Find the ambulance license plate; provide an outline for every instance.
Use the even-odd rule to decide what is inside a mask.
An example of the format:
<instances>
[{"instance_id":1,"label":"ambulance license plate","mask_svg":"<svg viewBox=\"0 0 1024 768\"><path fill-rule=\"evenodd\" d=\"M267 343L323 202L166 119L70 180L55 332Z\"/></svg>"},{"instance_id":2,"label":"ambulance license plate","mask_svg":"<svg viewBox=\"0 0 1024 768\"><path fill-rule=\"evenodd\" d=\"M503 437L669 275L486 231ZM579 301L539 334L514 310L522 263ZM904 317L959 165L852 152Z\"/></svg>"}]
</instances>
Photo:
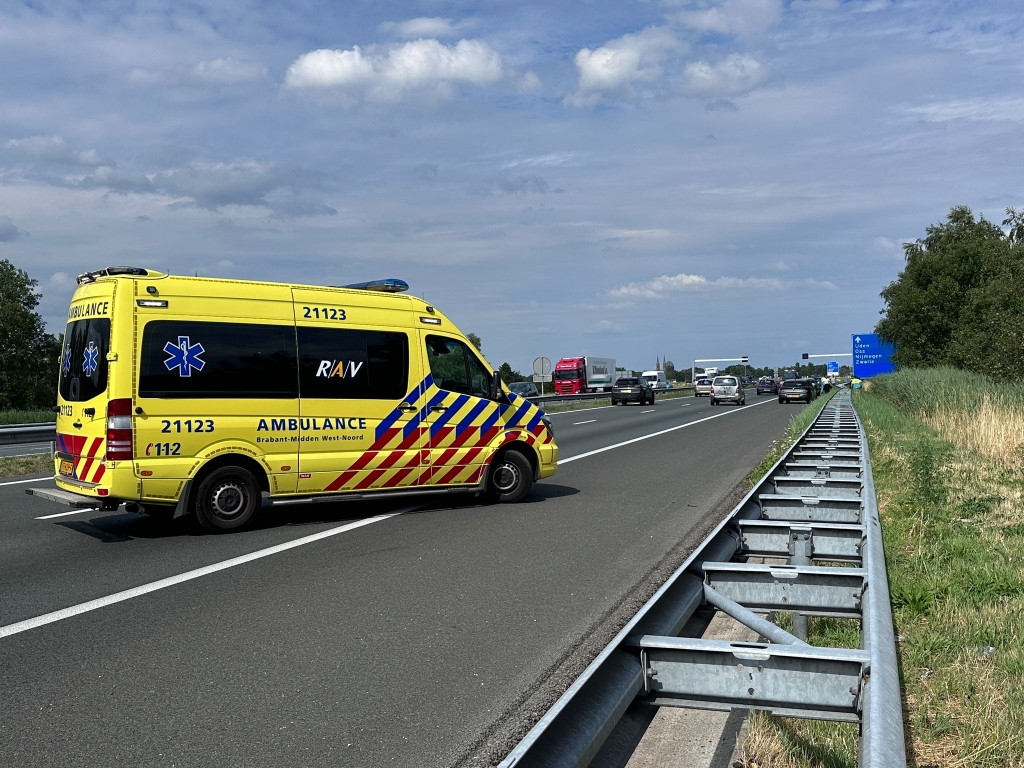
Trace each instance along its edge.
<instances>
[{"instance_id":1,"label":"ambulance license plate","mask_svg":"<svg viewBox=\"0 0 1024 768\"><path fill-rule=\"evenodd\" d=\"M68 460L61 460L59 467L59 474L63 476L69 477L73 477L73 471L74 469L73 462Z\"/></svg>"}]
</instances>

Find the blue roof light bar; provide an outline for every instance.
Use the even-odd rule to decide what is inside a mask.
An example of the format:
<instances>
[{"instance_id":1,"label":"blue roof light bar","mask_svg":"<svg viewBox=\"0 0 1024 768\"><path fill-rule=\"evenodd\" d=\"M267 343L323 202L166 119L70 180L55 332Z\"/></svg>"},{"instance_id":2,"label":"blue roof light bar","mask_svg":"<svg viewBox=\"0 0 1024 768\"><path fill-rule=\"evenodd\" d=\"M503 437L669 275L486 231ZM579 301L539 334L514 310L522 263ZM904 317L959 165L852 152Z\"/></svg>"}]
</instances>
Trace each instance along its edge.
<instances>
[{"instance_id":1,"label":"blue roof light bar","mask_svg":"<svg viewBox=\"0 0 1024 768\"><path fill-rule=\"evenodd\" d=\"M393 278L377 280L346 285L339 287L351 289L367 290L394 293L407 291L409 287L405 281Z\"/></svg>"}]
</instances>

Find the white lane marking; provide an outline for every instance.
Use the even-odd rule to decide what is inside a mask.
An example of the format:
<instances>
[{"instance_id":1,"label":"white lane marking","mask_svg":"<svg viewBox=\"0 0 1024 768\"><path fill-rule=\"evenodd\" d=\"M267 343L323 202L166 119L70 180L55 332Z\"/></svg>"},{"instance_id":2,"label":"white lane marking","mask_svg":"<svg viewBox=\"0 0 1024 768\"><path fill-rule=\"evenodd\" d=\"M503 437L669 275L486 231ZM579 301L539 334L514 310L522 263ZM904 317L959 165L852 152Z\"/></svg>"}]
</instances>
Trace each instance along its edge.
<instances>
[{"instance_id":1,"label":"white lane marking","mask_svg":"<svg viewBox=\"0 0 1024 768\"><path fill-rule=\"evenodd\" d=\"M599 406L590 408L572 409L561 411L550 412L545 411L545 415L554 416L568 414L575 415L582 412L616 407L610 405L608 406ZM543 404L540 405L543 411Z\"/></svg>"},{"instance_id":2,"label":"white lane marking","mask_svg":"<svg viewBox=\"0 0 1024 768\"><path fill-rule=\"evenodd\" d=\"M34 478L25 480L21 480L4 482L0 482L0 486L4 486L34 482L44 482L48 480L53 480L52 476L45 476L40 478Z\"/></svg>"},{"instance_id":3,"label":"white lane marking","mask_svg":"<svg viewBox=\"0 0 1024 768\"><path fill-rule=\"evenodd\" d=\"M625 441L570 457L558 460L559 465L632 444L708 421L717 418L740 412L740 411L766 404L771 401L764 401L752 405L740 407L680 425L655 432Z\"/></svg>"},{"instance_id":4,"label":"white lane marking","mask_svg":"<svg viewBox=\"0 0 1024 768\"><path fill-rule=\"evenodd\" d=\"M240 565L375 523L418 509L422 505L415 505L393 512L346 524L317 533L173 576L35 617L0 627L0 638L6 637L111 605Z\"/></svg>"},{"instance_id":5,"label":"white lane marking","mask_svg":"<svg viewBox=\"0 0 1024 768\"><path fill-rule=\"evenodd\" d=\"M686 407L692 404L693 403L685 403L681 404L681 407Z\"/></svg>"},{"instance_id":6,"label":"white lane marking","mask_svg":"<svg viewBox=\"0 0 1024 768\"><path fill-rule=\"evenodd\" d=\"M44 520L76 514L81 514L81 513L97 511L97 508L82 508L60 513L37 517L34 519L39 520Z\"/></svg>"},{"instance_id":7,"label":"white lane marking","mask_svg":"<svg viewBox=\"0 0 1024 768\"><path fill-rule=\"evenodd\" d=\"M580 425L584 424L593 423L597 421L596 419L590 419L592 420L588 420L574 423L573 425Z\"/></svg>"},{"instance_id":8,"label":"white lane marking","mask_svg":"<svg viewBox=\"0 0 1024 768\"><path fill-rule=\"evenodd\" d=\"M640 413L648 413L655 412L655 409L651 409L643 411Z\"/></svg>"}]
</instances>

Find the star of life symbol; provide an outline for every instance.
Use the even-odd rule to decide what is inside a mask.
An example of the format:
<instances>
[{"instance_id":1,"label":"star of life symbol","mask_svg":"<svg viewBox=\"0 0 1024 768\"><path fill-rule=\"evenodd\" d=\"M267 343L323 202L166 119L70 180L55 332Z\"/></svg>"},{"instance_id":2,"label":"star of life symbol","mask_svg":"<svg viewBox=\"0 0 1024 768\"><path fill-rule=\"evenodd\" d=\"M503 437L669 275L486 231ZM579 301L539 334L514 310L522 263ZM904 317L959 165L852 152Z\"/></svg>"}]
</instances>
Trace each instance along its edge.
<instances>
[{"instance_id":1,"label":"star of life symbol","mask_svg":"<svg viewBox=\"0 0 1024 768\"><path fill-rule=\"evenodd\" d=\"M91 340L83 352L83 358L82 369L86 376L92 376L98 367L98 358L99 350Z\"/></svg>"},{"instance_id":2,"label":"star of life symbol","mask_svg":"<svg viewBox=\"0 0 1024 768\"><path fill-rule=\"evenodd\" d=\"M70 344L64 349L62 364L62 372L65 376L70 373L72 352L71 351Z\"/></svg>"},{"instance_id":3,"label":"star of life symbol","mask_svg":"<svg viewBox=\"0 0 1024 768\"><path fill-rule=\"evenodd\" d=\"M164 350L170 357L164 361L168 372L177 368L180 377L190 377L192 370L202 371L206 363L199 356L205 352L203 345L199 343L191 344L189 336L178 336L177 345L169 341L165 344Z\"/></svg>"}]
</instances>

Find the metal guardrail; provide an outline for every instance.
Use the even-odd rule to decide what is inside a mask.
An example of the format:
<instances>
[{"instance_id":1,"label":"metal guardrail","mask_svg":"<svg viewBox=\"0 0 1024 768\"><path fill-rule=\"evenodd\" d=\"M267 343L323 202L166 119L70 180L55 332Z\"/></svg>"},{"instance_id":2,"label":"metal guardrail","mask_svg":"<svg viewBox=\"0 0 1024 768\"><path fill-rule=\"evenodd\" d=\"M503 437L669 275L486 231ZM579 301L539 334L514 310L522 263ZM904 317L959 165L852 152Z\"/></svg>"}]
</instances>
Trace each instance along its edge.
<instances>
[{"instance_id":1,"label":"metal guardrail","mask_svg":"<svg viewBox=\"0 0 1024 768\"><path fill-rule=\"evenodd\" d=\"M551 403L581 401L585 401L607 399L611 398L611 392L601 392L597 393L584 393L568 395L560 395L556 394L552 395L536 396L527 398L530 402L537 403ZM656 396L674 392L682 392L691 391L695 388L691 385L676 387L669 389L660 389L654 390Z\"/></svg>"},{"instance_id":2,"label":"metal guardrail","mask_svg":"<svg viewBox=\"0 0 1024 768\"><path fill-rule=\"evenodd\" d=\"M859 765L863 768L906 768L900 692L891 611L878 511L866 439L847 390L839 390L795 444L628 623L502 762L499 768L582 768L590 763L631 703L706 709L761 709L786 716L860 723ZM771 642L730 642L679 636L688 620L701 605L710 605L758 632ZM857 649L815 647L807 643L807 616L831 616L861 621L861 647ZM793 613L792 634L758 614ZM750 558L785 558L786 564L751 563Z\"/></svg>"},{"instance_id":3,"label":"metal guardrail","mask_svg":"<svg viewBox=\"0 0 1024 768\"><path fill-rule=\"evenodd\" d=\"M43 423L19 424L0 426L0 445L7 445L54 441L56 437L56 426L54 422Z\"/></svg>"}]
</instances>

